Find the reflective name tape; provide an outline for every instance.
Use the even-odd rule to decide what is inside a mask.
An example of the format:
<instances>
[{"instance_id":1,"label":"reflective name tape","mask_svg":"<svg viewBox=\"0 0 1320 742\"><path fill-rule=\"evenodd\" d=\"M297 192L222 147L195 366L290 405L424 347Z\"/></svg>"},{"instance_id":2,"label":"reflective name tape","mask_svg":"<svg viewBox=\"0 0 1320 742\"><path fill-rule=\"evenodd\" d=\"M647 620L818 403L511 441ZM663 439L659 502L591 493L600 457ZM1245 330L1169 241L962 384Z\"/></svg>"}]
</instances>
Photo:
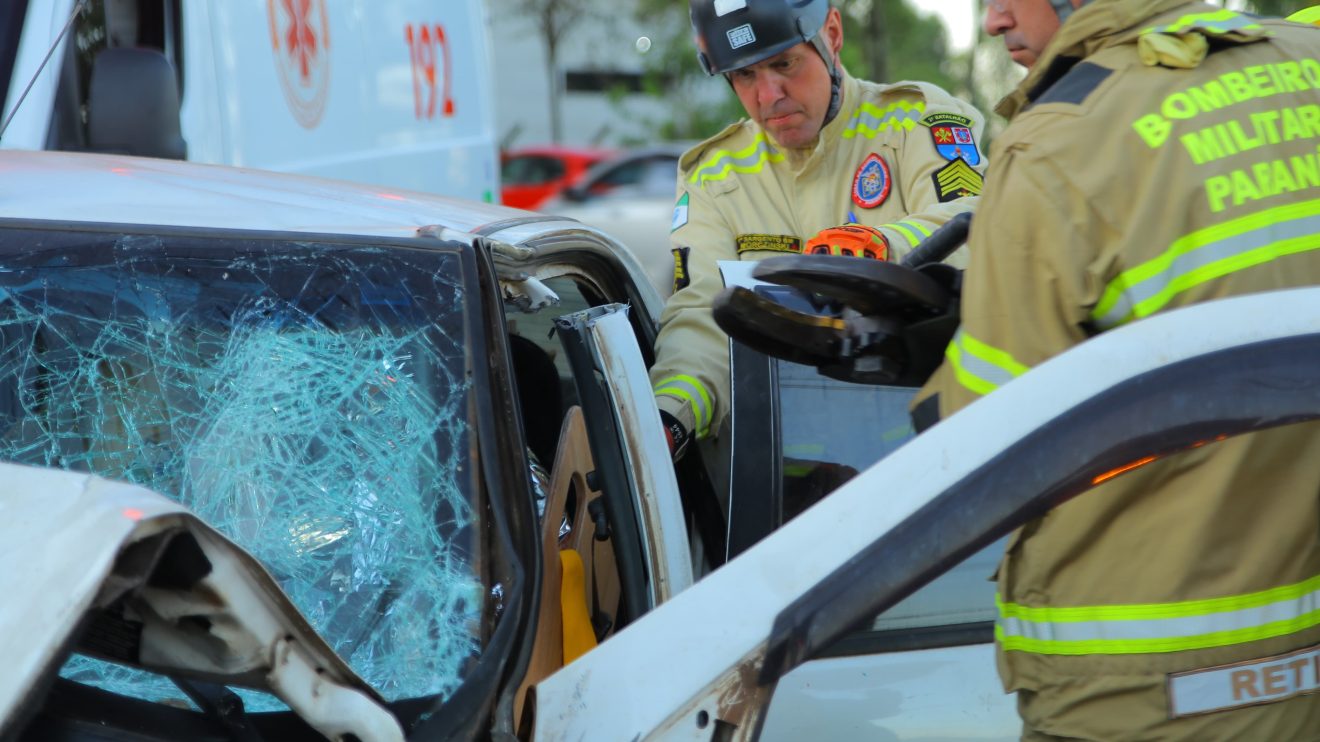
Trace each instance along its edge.
<instances>
[{"instance_id":1,"label":"reflective name tape","mask_svg":"<svg viewBox=\"0 0 1320 742\"><path fill-rule=\"evenodd\" d=\"M1320 691L1320 645L1274 657L1169 675L1167 680L1170 715L1176 718L1247 706L1271 703Z\"/></svg>"}]
</instances>

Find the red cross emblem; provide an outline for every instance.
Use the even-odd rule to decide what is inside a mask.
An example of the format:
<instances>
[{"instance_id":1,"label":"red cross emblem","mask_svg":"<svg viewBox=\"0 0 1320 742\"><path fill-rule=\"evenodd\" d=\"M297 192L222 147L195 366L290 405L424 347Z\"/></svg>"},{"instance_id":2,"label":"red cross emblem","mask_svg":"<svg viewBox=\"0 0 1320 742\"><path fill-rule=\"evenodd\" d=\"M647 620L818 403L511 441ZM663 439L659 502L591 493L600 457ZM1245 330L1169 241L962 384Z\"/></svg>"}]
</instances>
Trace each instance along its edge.
<instances>
[{"instance_id":1,"label":"red cross emblem","mask_svg":"<svg viewBox=\"0 0 1320 742\"><path fill-rule=\"evenodd\" d=\"M289 55L299 65L302 81L306 84L311 78L311 63L317 55L317 36L309 20L311 8L311 0L282 0L282 5L289 19L285 39Z\"/></svg>"},{"instance_id":2,"label":"red cross emblem","mask_svg":"<svg viewBox=\"0 0 1320 742\"><path fill-rule=\"evenodd\" d=\"M268 19L274 56L280 84L290 109L298 123L307 128L315 128L323 114L329 88L330 70L330 44L327 13L324 0L267 0Z\"/></svg>"}]
</instances>

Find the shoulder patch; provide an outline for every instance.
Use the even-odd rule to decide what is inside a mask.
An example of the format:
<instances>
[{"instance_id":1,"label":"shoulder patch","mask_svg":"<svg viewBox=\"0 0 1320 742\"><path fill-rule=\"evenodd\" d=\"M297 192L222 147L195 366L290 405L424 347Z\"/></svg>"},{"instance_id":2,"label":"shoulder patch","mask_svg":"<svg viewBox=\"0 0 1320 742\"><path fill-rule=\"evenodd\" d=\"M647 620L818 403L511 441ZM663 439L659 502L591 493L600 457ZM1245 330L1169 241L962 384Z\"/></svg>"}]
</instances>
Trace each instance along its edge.
<instances>
[{"instance_id":1,"label":"shoulder patch","mask_svg":"<svg viewBox=\"0 0 1320 742\"><path fill-rule=\"evenodd\" d=\"M1061 103L1080 105L1096 88L1113 74L1114 70L1088 62L1079 62L1034 100L1034 104Z\"/></svg>"},{"instance_id":2,"label":"shoulder patch","mask_svg":"<svg viewBox=\"0 0 1320 742\"><path fill-rule=\"evenodd\" d=\"M983 187L983 180L981 175L964 160L959 158L953 160L943 167L932 174L939 202L948 202L963 197L980 195Z\"/></svg>"},{"instance_id":3,"label":"shoulder patch","mask_svg":"<svg viewBox=\"0 0 1320 742\"><path fill-rule=\"evenodd\" d=\"M973 133L974 123L970 117L952 113L938 112L923 117L920 123L930 129L935 148L942 157L947 160L964 159L969 165L976 166L982 161Z\"/></svg>"},{"instance_id":4,"label":"shoulder patch","mask_svg":"<svg viewBox=\"0 0 1320 742\"><path fill-rule=\"evenodd\" d=\"M671 222L671 233L688 223L689 213L689 194L685 192L677 201L674 210Z\"/></svg>"},{"instance_id":5,"label":"shoulder patch","mask_svg":"<svg viewBox=\"0 0 1320 742\"><path fill-rule=\"evenodd\" d=\"M932 127L938 125L950 125L967 127L971 127L974 123L970 117L960 115L955 113L943 112L937 112L926 115L922 118L919 123L927 127Z\"/></svg>"},{"instance_id":6,"label":"shoulder patch","mask_svg":"<svg viewBox=\"0 0 1320 742\"><path fill-rule=\"evenodd\" d=\"M798 237L789 235L757 234L743 234L736 237L737 253L741 255L746 252L763 251L776 252L801 253L801 241Z\"/></svg>"}]
</instances>

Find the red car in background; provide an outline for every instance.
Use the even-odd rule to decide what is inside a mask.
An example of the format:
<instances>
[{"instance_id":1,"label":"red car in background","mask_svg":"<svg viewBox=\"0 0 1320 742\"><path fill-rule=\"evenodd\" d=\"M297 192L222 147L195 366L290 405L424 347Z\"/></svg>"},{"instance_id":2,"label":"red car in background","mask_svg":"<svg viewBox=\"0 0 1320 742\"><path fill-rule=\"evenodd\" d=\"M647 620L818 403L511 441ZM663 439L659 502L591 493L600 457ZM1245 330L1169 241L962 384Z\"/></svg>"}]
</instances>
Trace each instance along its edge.
<instances>
[{"instance_id":1,"label":"red car in background","mask_svg":"<svg viewBox=\"0 0 1320 742\"><path fill-rule=\"evenodd\" d=\"M553 146L523 148L503 153L501 157L501 200L504 205L526 209L536 209L548 199L575 183L593 164L616 155L615 150L600 148Z\"/></svg>"}]
</instances>

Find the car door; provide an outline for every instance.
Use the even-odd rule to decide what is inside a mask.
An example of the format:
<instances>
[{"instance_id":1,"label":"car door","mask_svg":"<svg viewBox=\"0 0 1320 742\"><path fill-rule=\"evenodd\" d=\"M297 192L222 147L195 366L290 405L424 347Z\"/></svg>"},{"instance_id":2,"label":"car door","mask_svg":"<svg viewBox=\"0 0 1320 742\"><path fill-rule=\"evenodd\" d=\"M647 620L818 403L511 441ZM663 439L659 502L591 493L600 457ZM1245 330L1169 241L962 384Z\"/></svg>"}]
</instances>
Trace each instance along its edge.
<instances>
[{"instance_id":1,"label":"car door","mask_svg":"<svg viewBox=\"0 0 1320 742\"><path fill-rule=\"evenodd\" d=\"M993 572L1005 542L1001 537L834 645L824 654L789 673L779 683L763 729L762 740L889 738L971 738L1009 742L1021 734L1013 696L1004 694L994 670L993 625L995 614ZM731 559L805 511L872 464L896 452L914 437L907 409L916 388L854 384L825 377L811 367L770 358L735 342L732 349L734 435L732 457L729 555ZM872 494L880 500L896 495L880 481Z\"/></svg>"},{"instance_id":2,"label":"car door","mask_svg":"<svg viewBox=\"0 0 1320 742\"><path fill-rule=\"evenodd\" d=\"M861 474L595 652L547 679L538 689L543 738L558 738L753 739L762 731L766 707L787 674L843 641L857 626L867 624L986 546L1051 508L1145 462L1242 433L1320 418L1320 390L1313 378L1320 357L1320 318L1312 310L1320 289L1310 288L1233 298L1172 311L1105 333L1031 370L929 430ZM885 486L892 496L875 496Z\"/></svg>"}]
</instances>

